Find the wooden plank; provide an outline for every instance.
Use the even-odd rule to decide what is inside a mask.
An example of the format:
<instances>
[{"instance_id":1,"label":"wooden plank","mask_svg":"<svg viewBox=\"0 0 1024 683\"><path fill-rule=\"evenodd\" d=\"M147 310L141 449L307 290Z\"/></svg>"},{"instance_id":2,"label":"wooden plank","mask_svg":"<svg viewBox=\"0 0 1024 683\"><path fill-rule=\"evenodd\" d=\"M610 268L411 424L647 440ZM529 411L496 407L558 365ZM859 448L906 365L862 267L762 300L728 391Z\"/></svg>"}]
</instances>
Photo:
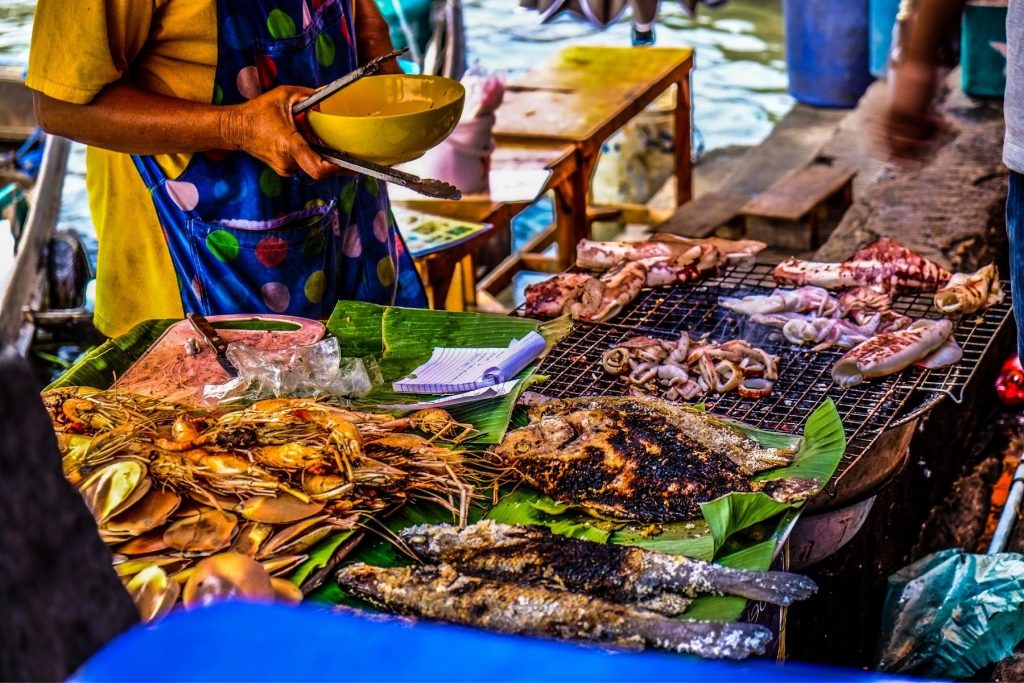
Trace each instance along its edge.
<instances>
[{"instance_id":1,"label":"wooden plank","mask_svg":"<svg viewBox=\"0 0 1024 683\"><path fill-rule=\"evenodd\" d=\"M563 269L561 268L557 258L534 253L522 253L520 256L522 261L524 270L554 274L560 273Z\"/></svg>"},{"instance_id":2,"label":"wooden plank","mask_svg":"<svg viewBox=\"0 0 1024 683\"><path fill-rule=\"evenodd\" d=\"M806 216L817 206L825 201L848 185L856 174L855 170L841 166L817 163L798 167L788 172L764 192L750 200L742 209L743 215L793 221L797 221Z\"/></svg>"},{"instance_id":3,"label":"wooden plank","mask_svg":"<svg viewBox=\"0 0 1024 683\"><path fill-rule=\"evenodd\" d=\"M669 86L681 80L692 66L692 49L643 49L580 46L562 50L550 59L513 81L498 112L494 134L499 138L562 140L583 144L595 141L599 144L646 107Z\"/></svg>"},{"instance_id":4,"label":"wooden plank","mask_svg":"<svg viewBox=\"0 0 1024 683\"><path fill-rule=\"evenodd\" d=\"M44 250L58 219L69 146L69 140L47 135L40 172L30 195L31 205L10 277L4 289L0 290L0 345L16 339L26 318L23 309L40 289L45 271Z\"/></svg>"},{"instance_id":5,"label":"wooden plank","mask_svg":"<svg viewBox=\"0 0 1024 683\"><path fill-rule=\"evenodd\" d=\"M713 234L717 228L729 224L737 219L743 206L750 199L746 195L723 192L709 192L682 206L667 220L655 226L653 231L670 233L693 238L702 238Z\"/></svg>"},{"instance_id":6,"label":"wooden plank","mask_svg":"<svg viewBox=\"0 0 1024 683\"><path fill-rule=\"evenodd\" d=\"M552 225L536 235L523 246L519 253L511 255L479 282L478 289L485 291L492 295L496 296L511 283L516 273L523 269L523 263L522 254L531 253L540 253L556 241L557 237L557 225Z\"/></svg>"},{"instance_id":7,"label":"wooden plank","mask_svg":"<svg viewBox=\"0 0 1024 683\"><path fill-rule=\"evenodd\" d=\"M623 213L619 208L608 206L602 206L598 207L592 206L588 206L586 214L588 223L617 221L623 218Z\"/></svg>"}]
</instances>

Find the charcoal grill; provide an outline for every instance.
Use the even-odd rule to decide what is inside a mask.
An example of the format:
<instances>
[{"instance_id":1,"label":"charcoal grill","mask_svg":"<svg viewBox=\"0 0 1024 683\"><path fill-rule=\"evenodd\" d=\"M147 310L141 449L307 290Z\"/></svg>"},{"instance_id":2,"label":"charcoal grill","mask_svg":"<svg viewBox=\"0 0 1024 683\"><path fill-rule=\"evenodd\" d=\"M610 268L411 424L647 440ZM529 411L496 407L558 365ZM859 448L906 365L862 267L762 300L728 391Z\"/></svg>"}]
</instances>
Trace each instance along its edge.
<instances>
[{"instance_id":1,"label":"charcoal grill","mask_svg":"<svg viewBox=\"0 0 1024 683\"><path fill-rule=\"evenodd\" d=\"M959 321L953 333L963 349L963 359L952 367L939 370L908 369L896 375L867 381L844 391L834 384L830 370L845 351L814 352L788 343L778 330L750 322L747 318L717 305L719 297L769 293L774 287L770 265L760 264L733 268L721 277L699 283L644 290L634 302L609 323L576 323L571 333L548 354L537 371L549 379L537 389L545 395L557 398L593 395L627 395L628 383L605 373L600 364L602 353L634 336L644 335L659 338L676 338L684 330L694 337L721 341L741 337L780 357L779 377L769 398L747 399L734 392L723 394L709 393L702 399L711 411L762 429L795 433L825 398L833 398L847 432L847 450L830 485L835 486L885 431L916 418L944 397L960 402L965 388L1000 329L1007 324L1011 311L1009 299L980 313L966 316ZM931 293L897 296L893 309L914 318L940 317L933 307Z\"/></svg>"}]
</instances>

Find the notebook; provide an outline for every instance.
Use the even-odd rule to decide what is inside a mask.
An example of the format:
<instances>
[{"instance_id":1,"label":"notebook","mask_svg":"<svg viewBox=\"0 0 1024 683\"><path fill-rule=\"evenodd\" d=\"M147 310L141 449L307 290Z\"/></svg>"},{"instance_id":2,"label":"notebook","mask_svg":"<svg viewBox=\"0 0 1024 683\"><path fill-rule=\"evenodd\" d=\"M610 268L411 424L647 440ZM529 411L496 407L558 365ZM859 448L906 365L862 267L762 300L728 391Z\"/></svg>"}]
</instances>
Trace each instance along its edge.
<instances>
[{"instance_id":1,"label":"notebook","mask_svg":"<svg viewBox=\"0 0 1024 683\"><path fill-rule=\"evenodd\" d=\"M466 392L446 395L436 399L412 403L383 405L381 407L386 409L401 410L419 410L454 406L502 397L510 393L521 380L513 379L503 383Z\"/></svg>"},{"instance_id":2,"label":"notebook","mask_svg":"<svg viewBox=\"0 0 1024 683\"><path fill-rule=\"evenodd\" d=\"M471 391L504 383L510 380L523 369L541 355L546 345L544 337L532 330L527 336L511 342L507 347L473 348L438 347L434 349L430 359L415 369L411 375L392 384L395 392L441 394Z\"/></svg>"}]
</instances>

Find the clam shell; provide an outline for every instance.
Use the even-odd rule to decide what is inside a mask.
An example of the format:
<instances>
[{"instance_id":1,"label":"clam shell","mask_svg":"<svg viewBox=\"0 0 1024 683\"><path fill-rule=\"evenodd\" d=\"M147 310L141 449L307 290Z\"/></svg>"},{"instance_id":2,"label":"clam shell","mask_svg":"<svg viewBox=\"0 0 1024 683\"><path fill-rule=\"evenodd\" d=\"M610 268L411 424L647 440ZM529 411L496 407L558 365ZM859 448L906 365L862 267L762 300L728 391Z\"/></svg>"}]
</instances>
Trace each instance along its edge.
<instances>
[{"instance_id":1,"label":"clam shell","mask_svg":"<svg viewBox=\"0 0 1024 683\"><path fill-rule=\"evenodd\" d=\"M321 503L305 503L291 495L280 495L278 496L257 496L247 500L239 506L238 511L243 517L252 521L274 524L286 524L303 520L319 513L325 506Z\"/></svg>"},{"instance_id":2,"label":"clam shell","mask_svg":"<svg viewBox=\"0 0 1024 683\"><path fill-rule=\"evenodd\" d=\"M300 554L310 548L318 542L338 529L332 525L324 523L328 519L328 515L319 515L299 522L277 532L260 550L257 554L258 560L281 554Z\"/></svg>"},{"instance_id":3,"label":"clam shell","mask_svg":"<svg viewBox=\"0 0 1024 683\"><path fill-rule=\"evenodd\" d=\"M148 554L167 550L169 547L163 539L164 530L158 528L146 532L128 540L116 548L118 552L126 556L135 556Z\"/></svg>"},{"instance_id":4,"label":"clam shell","mask_svg":"<svg viewBox=\"0 0 1024 683\"><path fill-rule=\"evenodd\" d=\"M114 533L125 533L136 536L156 528L164 524L181 503L181 497L172 492L158 489L151 491L135 504L110 519L105 526L105 530Z\"/></svg>"},{"instance_id":5,"label":"clam shell","mask_svg":"<svg viewBox=\"0 0 1024 683\"><path fill-rule=\"evenodd\" d=\"M272 534L274 530L273 525L257 522L248 521L242 526L229 549L231 552L235 552L252 557L256 555L258 551L263 544Z\"/></svg>"},{"instance_id":6,"label":"clam shell","mask_svg":"<svg viewBox=\"0 0 1024 683\"><path fill-rule=\"evenodd\" d=\"M170 547L184 552L197 553L209 553L227 548L230 544L237 526L237 518L231 514L211 509L178 519L164 531L164 540Z\"/></svg>"},{"instance_id":7,"label":"clam shell","mask_svg":"<svg viewBox=\"0 0 1024 683\"><path fill-rule=\"evenodd\" d=\"M113 516L137 501L145 495L152 483L146 476L146 467L138 461L125 459L112 462L102 467L83 479L80 485L80 492L98 524L102 525Z\"/></svg>"},{"instance_id":8,"label":"clam shell","mask_svg":"<svg viewBox=\"0 0 1024 683\"><path fill-rule=\"evenodd\" d=\"M185 605L190 608L228 599L272 600L276 595L270 576L262 565L251 558L237 553L228 552L209 557L198 563L185 584L183 593Z\"/></svg>"},{"instance_id":9,"label":"clam shell","mask_svg":"<svg viewBox=\"0 0 1024 683\"><path fill-rule=\"evenodd\" d=\"M185 564L190 560L177 556L163 555L165 556L150 556L135 558L129 558L122 562L118 563L114 566L116 572L120 577L125 578L133 576L149 566L156 566L168 571L172 571Z\"/></svg>"},{"instance_id":10,"label":"clam shell","mask_svg":"<svg viewBox=\"0 0 1024 683\"><path fill-rule=\"evenodd\" d=\"M279 576L291 571L308 559L308 555L304 554L292 555L275 557L261 561L262 565L271 576Z\"/></svg>"},{"instance_id":11,"label":"clam shell","mask_svg":"<svg viewBox=\"0 0 1024 683\"><path fill-rule=\"evenodd\" d=\"M298 604L303 600L304 596L301 589L292 582L285 579L275 577L270 580L275 591L276 597L280 601L291 604Z\"/></svg>"},{"instance_id":12,"label":"clam shell","mask_svg":"<svg viewBox=\"0 0 1024 683\"><path fill-rule=\"evenodd\" d=\"M167 614L176 602L181 592L181 588L179 584L169 579L167 573L160 567L151 565L138 573L129 580L126 587L136 606L143 622L150 622Z\"/></svg>"}]
</instances>

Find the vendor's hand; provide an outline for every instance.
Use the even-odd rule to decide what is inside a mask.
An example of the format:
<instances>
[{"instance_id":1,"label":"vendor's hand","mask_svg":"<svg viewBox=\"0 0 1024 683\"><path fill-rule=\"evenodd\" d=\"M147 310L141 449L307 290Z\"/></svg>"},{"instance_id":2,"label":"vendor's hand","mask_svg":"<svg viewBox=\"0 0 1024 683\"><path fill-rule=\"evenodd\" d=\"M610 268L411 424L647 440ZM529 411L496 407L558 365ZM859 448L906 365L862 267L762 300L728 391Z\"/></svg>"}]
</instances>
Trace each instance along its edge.
<instances>
[{"instance_id":1,"label":"vendor's hand","mask_svg":"<svg viewBox=\"0 0 1024 683\"><path fill-rule=\"evenodd\" d=\"M261 160L281 176L295 175L301 170L314 179L318 180L338 174L343 170L320 157L310 146L307 139L315 139L302 115L297 122L291 113L294 105L313 94L313 89L294 86L279 86L242 104L231 107L227 122L228 129L225 135L235 149L239 149Z\"/></svg>"},{"instance_id":2,"label":"vendor's hand","mask_svg":"<svg viewBox=\"0 0 1024 683\"><path fill-rule=\"evenodd\" d=\"M875 154L888 161L904 166L916 164L934 147L937 134L944 128L942 121L933 114L933 103L936 93L938 81L938 71L931 65L909 62L891 66L888 78L888 93L884 104L867 110L865 114L866 124Z\"/></svg>"}]
</instances>

